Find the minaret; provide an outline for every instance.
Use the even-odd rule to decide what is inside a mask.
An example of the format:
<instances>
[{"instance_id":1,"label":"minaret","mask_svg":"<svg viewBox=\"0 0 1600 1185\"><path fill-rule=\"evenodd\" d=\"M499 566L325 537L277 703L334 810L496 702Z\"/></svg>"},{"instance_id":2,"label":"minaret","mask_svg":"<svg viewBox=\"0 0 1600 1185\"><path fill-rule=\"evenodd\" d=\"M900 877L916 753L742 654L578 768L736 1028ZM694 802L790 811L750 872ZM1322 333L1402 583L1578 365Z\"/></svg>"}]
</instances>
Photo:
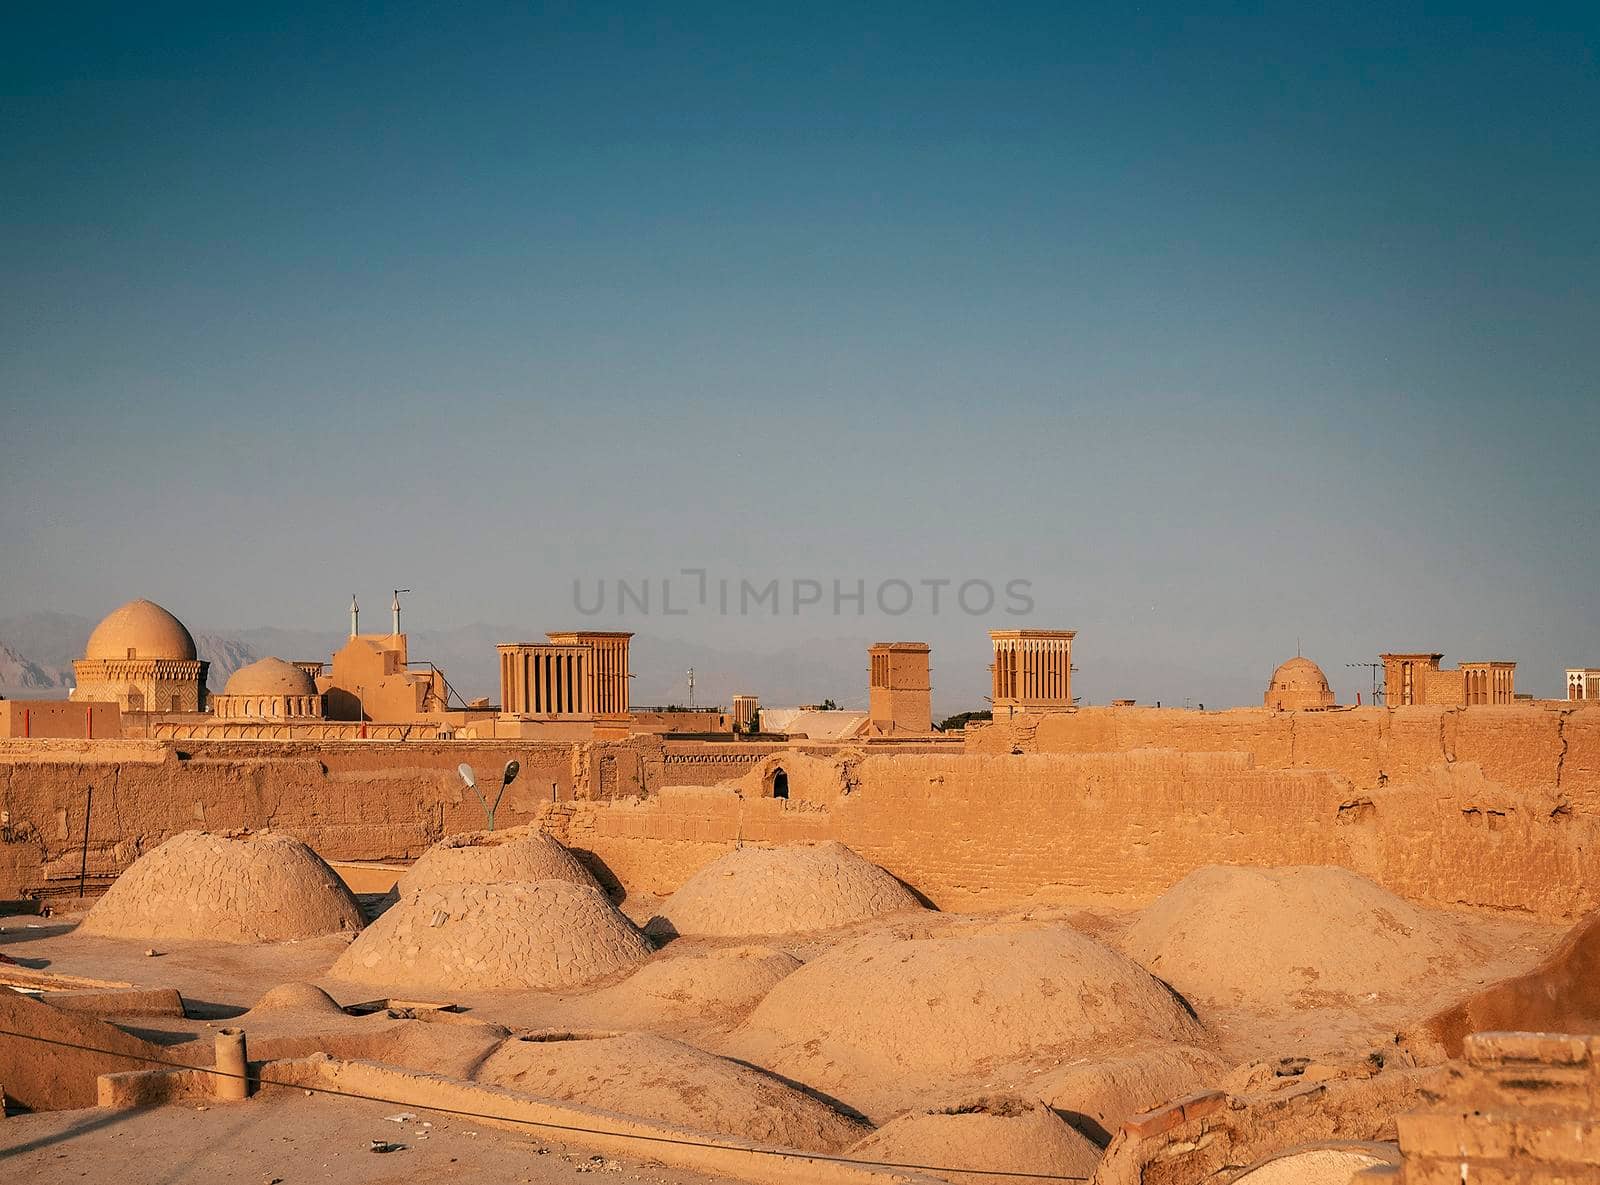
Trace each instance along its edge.
<instances>
[{"instance_id":1,"label":"minaret","mask_svg":"<svg viewBox=\"0 0 1600 1185\"><path fill-rule=\"evenodd\" d=\"M359 632L359 606L357 602L356 595L352 593L352 599L350 607L351 621L350 634L351 638L357 636Z\"/></svg>"},{"instance_id":2,"label":"minaret","mask_svg":"<svg viewBox=\"0 0 1600 1185\"><path fill-rule=\"evenodd\" d=\"M392 604L392 636L398 637L401 633L400 622L400 613L401 607L399 598L402 593L409 593L410 589L395 589Z\"/></svg>"}]
</instances>

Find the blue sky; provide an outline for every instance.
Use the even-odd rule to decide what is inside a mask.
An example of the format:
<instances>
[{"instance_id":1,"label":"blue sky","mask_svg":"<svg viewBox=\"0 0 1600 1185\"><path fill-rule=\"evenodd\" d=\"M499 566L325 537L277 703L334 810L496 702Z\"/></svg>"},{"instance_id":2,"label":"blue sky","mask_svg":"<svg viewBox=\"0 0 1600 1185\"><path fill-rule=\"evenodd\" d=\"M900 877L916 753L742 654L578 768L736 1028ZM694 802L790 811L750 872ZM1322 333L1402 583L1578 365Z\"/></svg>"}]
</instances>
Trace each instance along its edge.
<instances>
[{"instance_id":1,"label":"blue sky","mask_svg":"<svg viewBox=\"0 0 1600 1185\"><path fill-rule=\"evenodd\" d=\"M0 52L0 614L52 607L93 616L141 594L207 626L319 626L403 583L424 621L550 628L598 623L754 651L841 635L930 639L949 687L982 694L986 628L1019 624L1079 629L1080 688L1093 697L1242 700L1299 644L1350 698L1365 678L1342 665L1392 647L1521 660L1520 688L1556 695L1564 663L1600 664L1593 474L1600 437L1600 11L1587 4L917 6L277 6L152 6L19 12ZM1030 580L1035 609L1025 622L930 612L580 617L573 581L667 579L687 566L750 581Z\"/></svg>"}]
</instances>

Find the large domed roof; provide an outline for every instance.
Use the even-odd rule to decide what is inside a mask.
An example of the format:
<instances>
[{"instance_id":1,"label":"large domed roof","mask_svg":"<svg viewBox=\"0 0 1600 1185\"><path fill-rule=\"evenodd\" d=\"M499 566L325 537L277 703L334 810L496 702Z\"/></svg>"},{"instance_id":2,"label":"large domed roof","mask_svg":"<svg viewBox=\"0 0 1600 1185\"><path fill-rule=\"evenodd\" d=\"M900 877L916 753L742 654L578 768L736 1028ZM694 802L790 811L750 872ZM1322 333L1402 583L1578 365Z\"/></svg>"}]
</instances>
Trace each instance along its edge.
<instances>
[{"instance_id":1,"label":"large domed roof","mask_svg":"<svg viewBox=\"0 0 1600 1185\"><path fill-rule=\"evenodd\" d=\"M270 656L236 670L228 680L223 694L233 696L312 696L317 694L316 682L305 670L281 659Z\"/></svg>"},{"instance_id":2,"label":"large domed roof","mask_svg":"<svg viewBox=\"0 0 1600 1185\"><path fill-rule=\"evenodd\" d=\"M183 623L165 609L148 600L140 599L125 604L104 618L91 634L85 652L86 659L155 659L193 661L198 657L192 636Z\"/></svg>"},{"instance_id":3,"label":"large domed roof","mask_svg":"<svg viewBox=\"0 0 1600 1185\"><path fill-rule=\"evenodd\" d=\"M1283 684L1285 690L1320 690L1328 688L1328 681L1323 671L1313 660L1300 656L1296 656L1279 665L1275 670L1271 679L1273 685Z\"/></svg>"}]
</instances>

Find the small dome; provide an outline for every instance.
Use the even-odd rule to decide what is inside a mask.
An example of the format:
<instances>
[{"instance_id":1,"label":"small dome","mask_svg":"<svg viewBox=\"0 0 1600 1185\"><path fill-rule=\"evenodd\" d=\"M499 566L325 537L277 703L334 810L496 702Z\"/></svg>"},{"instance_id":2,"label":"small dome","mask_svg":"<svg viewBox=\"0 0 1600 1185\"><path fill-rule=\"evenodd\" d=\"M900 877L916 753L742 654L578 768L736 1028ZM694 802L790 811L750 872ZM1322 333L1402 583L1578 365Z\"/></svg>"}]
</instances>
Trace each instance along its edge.
<instances>
[{"instance_id":1,"label":"small dome","mask_svg":"<svg viewBox=\"0 0 1600 1185\"><path fill-rule=\"evenodd\" d=\"M671 934L710 936L778 935L823 930L849 925L880 915L923 909L916 897L893 876L838 842L765 848L748 845L727 853L700 870L671 895L651 924L652 929Z\"/></svg>"},{"instance_id":2,"label":"small dome","mask_svg":"<svg viewBox=\"0 0 1600 1185\"><path fill-rule=\"evenodd\" d=\"M342 1014L343 1010L329 994L314 984L303 982L291 982L274 987L258 999L250 1011L250 1015L281 1011L299 1011Z\"/></svg>"},{"instance_id":3,"label":"small dome","mask_svg":"<svg viewBox=\"0 0 1600 1185\"><path fill-rule=\"evenodd\" d=\"M236 670L227 681L223 694L231 696L313 696L318 694L314 679L303 669L276 657L267 657Z\"/></svg>"},{"instance_id":4,"label":"small dome","mask_svg":"<svg viewBox=\"0 0 1600 1185\"><path fill-rule=\"evenodd\" d=\"M91 634L85 652L85 659L125 659L129 658L191 661L197 658L196 646L188 629L170 612L148 600L140 599L125 604L104 618Z\"/></svg>"},{"instance_id":5,"label":"small dome","mask_svg":"<svg viewBox=\"0 0 1600 1185\"><path fill-rule=\"evenodd\" d=\"M1272 676L1264 697L1264 704L1269 707L1289 709L1333 706L1334 698L1330 685L1322 669L1312 660L1297 655L1278 666Z\"/></svg>"},{"instance_id":6,"label":"small dome","mask_svg":"<svg viewBox=\"0 0 1600 1185\"><path fill-rule=\"evenodd\" d=\"M362 929L363 919L358 902L335 872L304 843L282 832L267 830L253 833L184 831L141 856L123 872L80 922L78 932L118 938L198 939L212 942L250 944L304 939Z\"/></svg>"}]
</instances>

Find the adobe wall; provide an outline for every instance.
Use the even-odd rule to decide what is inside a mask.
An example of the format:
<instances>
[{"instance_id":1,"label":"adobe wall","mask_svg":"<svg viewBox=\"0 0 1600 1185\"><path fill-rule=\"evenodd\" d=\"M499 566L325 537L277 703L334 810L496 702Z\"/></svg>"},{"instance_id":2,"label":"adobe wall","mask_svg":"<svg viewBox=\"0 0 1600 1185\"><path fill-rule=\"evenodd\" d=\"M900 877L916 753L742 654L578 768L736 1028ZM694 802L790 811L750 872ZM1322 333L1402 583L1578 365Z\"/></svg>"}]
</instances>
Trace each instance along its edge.
<instances>
[{"instance_id":1,"label":"adobe wall","mask_svg":"<svg viewBox=\"0 0 1600 1185\"><path fill-rule=\"evenodd\" d=\"M0 738L70 738L117 737L123 732L120 708L117 703L61 700L0 700Z\"/></svg>"},{"instance_id":2,"label":"adobe wall","mask_svg":"<svg viewBox=\"0 0 1600 1185\"><path fill-rule=\"evenodd\" d=\"M473 764L481 785L492 795L506 761L518 760L521 771L502 801L496 820L502 828L532 822L552 799L635 792L641 769L660 758L659 744L580 745L519 742L167 742L122 739L105 741L0 741L0 899L43 885L48 879L77 876L82 856L86 807L90 808L88 864L90 872L117 872L167 837L183 830L278 827L308 842L326 859L382 860L415 857L441 834L484 827L483 809L456 772L460 762Z\"/></svg>"},{"instance_id":3,"label":"adobe wall","mask_svg":"<svg viewBox=\"0 0 1600 1185\"><path fill-rule=\"evenodd\" d=\"M959 741L915 736L901 739L875 738L842 742L726 741L687 741L666 737L659 778L651 782L651 790L664 786L706 786L739 780L774 757L790 756L834 758L878 750L892 750L898 752L940 752L958 756L963 751Z\"/></svg>"},{"instance_id":4,"label":"adobe wall","mask_svg":"<svg viewBox=\"0 0 1600 1185\"><path fill-rule=\"evenodd\" d=\"M1116 752L1153 748L1193 752L1244 752L1264 769L1319 768L1336 771L1361 789L1375 789L1388 782L1418 777L1439 766L1462 762L1476 762L1490 780L1519 791L1548 791L1565 797L1574 811L1600 815L1600 704L1555 707L1536 705L1449 707L1359 708L1293 712L1251 708L1216 712L1130 707L1087 708L967 726L966 745L968 752Z\"/></svg>"},{"instance_id":5,"label":"adobe wall","mask_svg":"<svg viewBox=\"0 0 1600 1185\"><path fill-rule=\"evenodd\" d=\"M319 718L279 719L258 716L221 719L207 714L189 718L167 718L151 721L145 734L153 739L180 741L205 740L294 741L351 740L391 740L436 739L441 726L434 722L395 724L327 720ZM136 725L131 734L138 735Z\"/></svg>"},{"instance_id":6,"label":"adobe wall","mask_svg":"<svg viewBox=\"0 0 1600 1185\"><path fill-rule=\"evenodd\" d=\"M1086 900L1108 893L1150 899L1203 864L1335 864L1367 875L1410 899L1437 905L1507 908L1563 919L1600 906L1600 868L1588 854L1600 838L1600 820L1555 809L1551 797L1514 791L1489 782L1469 762L1363 792L1337 772L1256 768L1245 754L1184 754L1168 750L1113 754L953 755L870 755L828 765L826 772L791 769L789 801L762 796L752 778L740 787L667 787L647 799L575 803L550 819L551 828L573 846L588 851L629 887L663 895L738 842L842 841L947 909L972 910L1029 902Z\"/></svg>"},{"instance_id":7,"label":"adobe wall","mask_svg":"<svg viewBox=\"0 0 1600 1185\"><path fill-rule=\"evenodd\" d=\"M633 710L630 717L630 727L633 732L656 734L691 733L733 733L733 717L729 714L714 710L654 711Z\"/></svg>"},{"instance_id":8,"label":"adobe wall","mask_svg":"<svg viewBox=\"0 0 1600 1185\"><path fill-rule=\"evenodd\" d=\"M975 909L1112 894L1151 898L1204 863L1338 863L1418 901L1520 909L1559 919L1600 906L1600 789L1600 708L1425 708L1302 713L1088 709L975 731L969 751L689 742L642 736L587 745L522 741L314 742L0 741L0 898L79 869L87 786L95 786L89 868L112 873L170 834L190 828L283 827L330 859L374 861L414 857L441 833L482 827L482 810L455 773L467 761L491 787L507 759L523 766L498 815L503 827L541 818L632 888L665 893L736 843L838 839L881 864L945 909ZM772 772L782 765L790 798L772 799Z\"/></svg>"},{"instance_id":9,"label":"adobe wall","mask_svg":"<svg viewBox=\"0 0 1600 1185\"><path fill-rule=\"evenodd\" d=\"M1398 1117L1397 1128L1403 1159L1399 1169L1355 1177L1363 1185L1428 1185L1435 1182L1493 1182L1499 1185L1532 1185L1549 1182L1595 1182L1600 1174L1600 1036L1485 1031L1466 1038L1463 1060L1447 1066L1445 1081L1431 1094L1431 1102Z\"/></svg>"}]
</instances>

